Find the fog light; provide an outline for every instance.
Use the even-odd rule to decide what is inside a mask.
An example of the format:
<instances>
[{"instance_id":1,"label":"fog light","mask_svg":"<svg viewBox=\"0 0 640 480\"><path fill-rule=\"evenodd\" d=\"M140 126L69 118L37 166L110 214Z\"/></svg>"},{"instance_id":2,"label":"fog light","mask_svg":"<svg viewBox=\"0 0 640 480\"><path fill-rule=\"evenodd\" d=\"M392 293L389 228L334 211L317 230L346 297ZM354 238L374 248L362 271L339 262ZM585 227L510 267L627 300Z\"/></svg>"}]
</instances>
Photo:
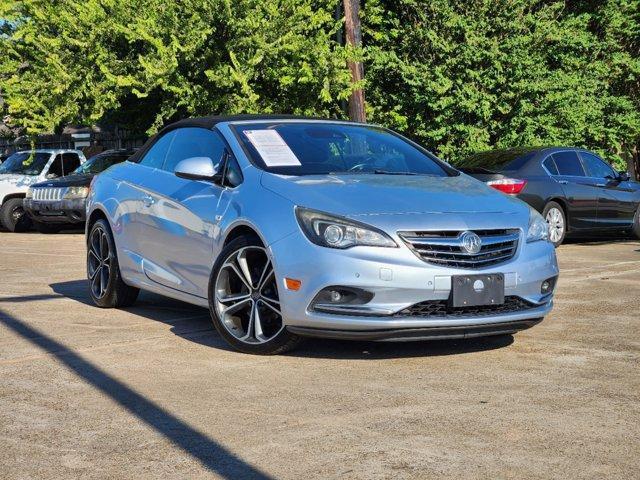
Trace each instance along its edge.
<instances>
[{"instance_id":1,"label":"fog light","mask_svg":"<svg viewBox=\"0 0 640 480\"><path fill-rule=\"evenodd\" d=\"M356 287L334 286L330 286L320 291L311 303L311 308L316 310L325 311L330 311L333 306L338 307L364 305L373 299L374 293Z\"/></svg>"},{"instance_id":2,"label":"fog light","mask_svg":"<svg viewBox=\"0 0 640 480\"><path fill-rule=\"evenodd\" d=\"M541 285L541 294L548 294L552 292L554 288L556 281L557 277L552 277L543 281Z\"/></svg>"}]
</instances>

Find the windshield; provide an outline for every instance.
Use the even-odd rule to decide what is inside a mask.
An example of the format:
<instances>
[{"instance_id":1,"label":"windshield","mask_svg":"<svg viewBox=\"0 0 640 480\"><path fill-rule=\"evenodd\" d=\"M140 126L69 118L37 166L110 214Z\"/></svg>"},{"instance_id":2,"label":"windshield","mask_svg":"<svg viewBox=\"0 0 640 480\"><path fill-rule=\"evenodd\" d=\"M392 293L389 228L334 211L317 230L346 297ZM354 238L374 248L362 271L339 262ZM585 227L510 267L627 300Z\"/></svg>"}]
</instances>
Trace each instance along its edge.
<instances>
[{"instance_id":1,"label":"windshield","mask_svg":"<svg viewBox=\"0 0 640 480\"><path fill-rule=\"evenodd\" d=\"M490 172L509 171L515 171L521 168L536 154L539 149L533 149L524 148L520 149L498 150L478 153L471 156L455 165L466 172L475 172L482 173L482 171Z\"/></svg>"},{"instance_id":2,"label":"windshield","mask_svg":"<svg viewBox=\"0 0 640 480\"><path fill-rule=\"evenodd\" d=\"M0 174L11 174L34 175L39 175L46 165L52 154L45 152L19 152L12 155L0 165Z\"/></svg>"},{"instance_id":3,"label":"windshield","mask_svg":"<svg viewBox=\"0 0 640 480\"><path fill-rule=\"evenodd\" d=\"M90 158L71 173L75 175L88 174L96 174L100 173L116 163L120 163L126 160L129 155L125 153L101 153Z\"/></svg>"},{"instance_id":4,"label":"windshield","mask_svg":"<svg viewBox=\"0 0 640 480\"><path fill-rule=\"evenodd\" d=\"M379 127L317 122L271 122L234 125L235 133L255 164L266 171L288 175L339 174L360 174L364 173L426 175L446 177L457 173L425 150L398 135Z\"/></svg>"}]
</instances>

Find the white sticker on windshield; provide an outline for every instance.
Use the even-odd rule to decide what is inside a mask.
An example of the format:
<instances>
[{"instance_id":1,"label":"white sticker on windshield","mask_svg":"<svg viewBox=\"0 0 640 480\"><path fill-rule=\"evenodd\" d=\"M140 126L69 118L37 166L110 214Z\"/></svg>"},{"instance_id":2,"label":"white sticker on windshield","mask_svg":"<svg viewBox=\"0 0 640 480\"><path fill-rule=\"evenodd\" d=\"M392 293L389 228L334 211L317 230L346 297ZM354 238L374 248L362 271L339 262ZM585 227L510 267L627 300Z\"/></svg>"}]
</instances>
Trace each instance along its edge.
<instances>
[{"instance_id":1,"label":"white sticker on windshield","mask_svg":"<svg viewBox=\"0 0 640 480\"><path fill-rule=\"evenodd\" d=\"M284 141L278 132L272 129L265 129L261 130L247 130L243 132L256 149L265 163L268 167L291 166L301 166L300 162L294 153Z\"/></svg>"}]
</instances>

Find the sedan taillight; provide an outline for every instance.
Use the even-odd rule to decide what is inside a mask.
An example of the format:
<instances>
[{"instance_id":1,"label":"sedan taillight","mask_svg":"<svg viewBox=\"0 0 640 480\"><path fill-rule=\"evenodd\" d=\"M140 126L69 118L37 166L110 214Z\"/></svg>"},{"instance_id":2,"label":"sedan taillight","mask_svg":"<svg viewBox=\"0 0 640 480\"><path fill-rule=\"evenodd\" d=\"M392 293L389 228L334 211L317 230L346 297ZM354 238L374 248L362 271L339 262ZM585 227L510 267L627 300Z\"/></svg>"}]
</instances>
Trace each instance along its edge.
<instances>
[{"instance_id":1,"label":"sedan taillight","mask_svg":"<svg viewBox=\"0 0 640 480\"><path fill-rule=\"evenodd\" d=\"M520 179L506 178L496 180L492 180L485 183L495 189L507 194L519 194L524 188L527 182L526 180Z\"/></svg>"}]
</instances>

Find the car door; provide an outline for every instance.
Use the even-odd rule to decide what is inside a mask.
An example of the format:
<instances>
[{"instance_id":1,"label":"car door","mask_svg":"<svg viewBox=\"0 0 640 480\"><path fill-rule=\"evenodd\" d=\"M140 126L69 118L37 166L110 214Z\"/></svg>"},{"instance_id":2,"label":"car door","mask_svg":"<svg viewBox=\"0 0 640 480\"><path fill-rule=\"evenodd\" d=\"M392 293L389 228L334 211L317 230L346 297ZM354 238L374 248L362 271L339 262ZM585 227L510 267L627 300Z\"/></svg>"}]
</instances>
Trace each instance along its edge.
<instances>
[{"instance_id":1,"label":"car door","mask_svg":"<svg viewBox=\"0 0 640 480\"><path fill-rule=\"evenodd\" d=\"M598 195L595 189L595 180L587 176L576 150L555 151L551 156L556 166L558 174L551 176L561 185L568 208L568 220L570 228L575 229L597 228L597 215Z\"/></svg>"},{"instance_id":2,"label":"car door","mask_svg":"<svg viewBox=\"0 0 640 480\"><path fill-rule=\"evenodd\" d=\"M114 233L119 249L118 253L121 272L124 278L138 284L152 283L144 272L143 264L145 252L149 252L154 247L147 236L154 226L149 210L153 202L153 189L156 182L155 178L163 164L176 131L169 131L157 139L144 154L137 163L129 162L117 171L118 191L117 197L118 203L116 223Z\"/></svg>"},{"instance_id":3,"label":"car door","mask_svg":"<svg viewBox=\"0 0 640 480\"><path fill-rule=\"evenodd\" d=\"M621 180L615 170L596 155L590 152L582 151L580 153L585 169L590 177L594 179L598 198L597 220L602 228L624 228L629 226L633 221L636 209L636 202L634 190L629 182Z\"/></svg>"},{"instance_id":4,"label":"car door","mask_svg":"<svg viewBox=\"0 0 640 480\"><path fill-rule=\"evenodd\" d=\"M148 196L140 235L144 236L143 265L145 275L155 282L186 293L206 298L210 273L213 263L213 247L217 224L216 217L225 187L210 181L191 180L177 177L174 173L176 165L182 160L193 157L208 157L220 168L226 150L224 140L216 131L197 127L186 127L177 129L162 166L144 184Z\"/></svg>"}]
</instances>

